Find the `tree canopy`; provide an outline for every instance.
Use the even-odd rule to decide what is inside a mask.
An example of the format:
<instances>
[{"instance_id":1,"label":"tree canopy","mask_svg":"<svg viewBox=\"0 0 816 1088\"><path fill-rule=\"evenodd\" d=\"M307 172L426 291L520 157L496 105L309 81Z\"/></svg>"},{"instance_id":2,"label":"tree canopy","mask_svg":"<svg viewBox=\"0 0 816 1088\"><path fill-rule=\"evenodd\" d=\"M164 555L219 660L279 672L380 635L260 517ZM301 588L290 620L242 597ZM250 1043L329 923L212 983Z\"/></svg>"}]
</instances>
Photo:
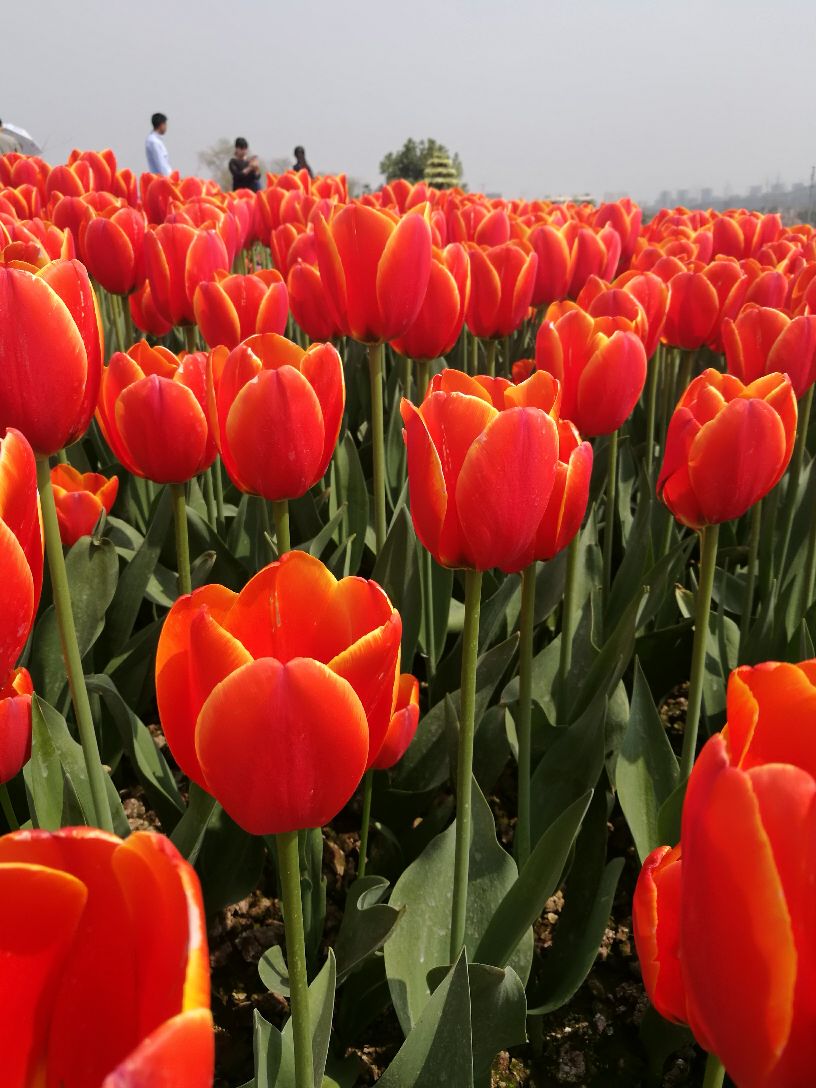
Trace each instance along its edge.
<instances>
[{"instance_id":1,"label":"tree canopy","mask_svg":"<svg viewBox=\"0 0 816 1088\"><path fill-rule=\"evenodd\" d=\"M458 153L451 155L446 147L434 139L416 140L409 137L400 149L387 153L380 162L379 168L386 181L402 178L414 182L425 179L437 184L428 174L427 169L430 163L435 169L432 173L434 177L444 181L443 188L460 183L462 175L462 165ZM438 169L440 162L449 163L451 168L444 172L444 180Z\"/></svg>"}]
</instances>

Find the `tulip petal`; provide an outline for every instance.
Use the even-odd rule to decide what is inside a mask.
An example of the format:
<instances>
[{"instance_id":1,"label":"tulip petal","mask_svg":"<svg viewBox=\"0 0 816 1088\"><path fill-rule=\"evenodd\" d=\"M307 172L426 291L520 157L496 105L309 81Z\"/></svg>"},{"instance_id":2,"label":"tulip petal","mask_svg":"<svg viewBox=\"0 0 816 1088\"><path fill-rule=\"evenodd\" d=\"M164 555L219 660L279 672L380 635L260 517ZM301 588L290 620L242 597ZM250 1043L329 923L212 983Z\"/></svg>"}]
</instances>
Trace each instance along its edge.
<instances>
[{"instance_id":1,"label":"tulip petal","mask_svg":"<svg viewBox=\"0 0 816 1088\"><path fill-rule=\"evenodd\" d=\"M150 1035L112 1072L105 1079L101 1088L211 1088L214 1072L214 1038L212 1016L208 1009L196 1009L181 1014L163 1023Z\"/></svg>"},{"instance_id":2,"label":"tulip petal","mask_svg":"<svg viewBox=\"0 0 816 1088\"><path fill-rule=\"evenodd\" d=\"M377 268L376 283L376 296L380 314L380 338L390 340L403 334L417 317L426 295L430 273L432 245L430 227L421 214L408 214L401 219L387 241Z\"/></svg>"},{"instance_id":3,"label":"tulip petal","mask_svg":"<svg viewBox=\"0 0 816 1088\"><path fill-rule=\"evenodd\" d=\"M633 900L633 929L644 982L650 1000L660 1014L668 1019L678 1023L686 1023L686 1001L679 956L682 860L679 847L662 846L654 850L646 859L638 879Z\"/></svg>"},{"instance_id":4,"label":"tulip petal","mask_svg":"<svg viewBox=\"0 0 816 1088\"><path fill-rule=\"evenodd\" d=\"M406 444L411 517L417 537L425 548L439 560L440 556L439 546L448 504L447 491L440 458L421 413L410 401L403 399L401 403L401 413L405 427L404 436Z\"/></svg>"},{"instance_id":5,"label":"tulip petal","mask_svg":"<svg viewBox=\"0 0 816 1088\"><path fill-rule=\"evenodd\" d=\"M208 434L207 422L202 407L192 391L180 382L151 375L125 388L116 402L115 424L136 473L158 483L183 483L196 475L204 468Z\"/></svg>"}]
</instances>

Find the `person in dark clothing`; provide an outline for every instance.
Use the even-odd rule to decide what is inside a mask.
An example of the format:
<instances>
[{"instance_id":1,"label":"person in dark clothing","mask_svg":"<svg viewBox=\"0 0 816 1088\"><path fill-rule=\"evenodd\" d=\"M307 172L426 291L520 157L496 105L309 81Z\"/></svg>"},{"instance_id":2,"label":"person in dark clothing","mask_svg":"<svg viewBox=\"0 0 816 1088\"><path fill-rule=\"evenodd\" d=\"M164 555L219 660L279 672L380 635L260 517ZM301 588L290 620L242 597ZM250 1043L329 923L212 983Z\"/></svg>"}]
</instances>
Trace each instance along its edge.
<instances>
[{"instance_id":1,"label":"person in dark clothing","mask_svg":"<svg viewBox=\"0 0 816 1088\"><path fill-rule=\"evenodd\" d=\"M308 163L305 156L305 149L299 145L294 148L295 163L293 169L296 171L303 169L307 171L310 177L314 177L312 169Z\"/></svg>"},{"instance_id":2,"label":"person in dark clothing","mask_svg":"<svg viewBox=\"0 0 816 1088\"><path fill-rule=\"evenodd\" d=\"M257 156L249 156L247 139L240 137L235 140L234 154L229 163L229 170L232 177L232 185L233 191L245 188L257 191L261 188L260 177L260 168Z\"/></svg>"}]
</instances>

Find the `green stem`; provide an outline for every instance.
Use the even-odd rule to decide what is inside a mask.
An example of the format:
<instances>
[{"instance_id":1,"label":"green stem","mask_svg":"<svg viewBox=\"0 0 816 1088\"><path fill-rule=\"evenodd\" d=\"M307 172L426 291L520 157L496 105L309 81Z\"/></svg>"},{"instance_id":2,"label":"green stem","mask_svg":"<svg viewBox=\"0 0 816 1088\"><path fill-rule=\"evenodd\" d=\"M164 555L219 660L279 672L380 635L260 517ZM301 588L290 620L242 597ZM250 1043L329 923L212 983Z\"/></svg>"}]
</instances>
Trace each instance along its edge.
<instances>
[{"instance_id":1,"label":"green stem","mask_svg":"<svg viewBox=\"0 0 816 1088\"><path fill-rule=\"evenodd\" d=\"M274 518L277 547L279 557L291 550L289 508L288 500L272 501L273 518Z\"/></svg>"},{"instance_id":2,"label":"green stem","mask_svg":"<svg viewBox=\"0 0 816 1088\"><path fill-rule=\"evenodd\" d=\"M208 521L212 528L216 528L217 520L213 474L212 466L209 466L204 474L204 485L205 501L207 509Z\"/></svg>"},{"instance_id":3,"label":"green stem","mask_svg":"<svg viewBox=\"0 0 816 1088\"><path fill-rule=\"evenodd\" d=\"M292 831L276 835L277 857L282 896L290 993L290 1005L293 1033L295 1065L295 1082L292 1088L314 1088L314 1071L312 1050L304 928L301 895L298 832Z\"/></svg>"},{"instance_id":4,"label":"green stem","mask_svg":"<svg viewBox=\"0 0 816 1088\"><path fill-rule=\"evenodd\" d=\"M463 325L461 335L459 347L459 368L463 373L468 373L468 360L469 356L468 347L468 338L467 327Z\"/></svg>"},{"instance_id":5,"label":"green stem","mask_svg":"<svg viewBox=\"0 0 816 1088\"><path fill-rule=\"evenodd\" d=\"M193 353L197 351L196 338L196 326L192 325L184 325L183 329L186 351L189 353Z\"/></svg>"},{"instance_id":6,"label":"green stem","mask_svg":"<svg viewBox=\"0 0 816 1088\"><path fill-rule=\"evenodd\" d=\"M125 350L129 350L132 345L136 342L136 338L134 328L129 302L129 297L125 296L121 296L121 302L125 333L127 346Z\"/></svg>"},{"instance_id":7,"label":"green stem","mask_svg":"<svg viewBox=\"0 0 816 1088\"><path fill-rule=\"evenodd\" d=\"M363 776L363 801L359 850L358 877L361 878L365 876L366 870L369 834L373 785L373 770L369 769Z\"/></svg>"},{"instance_id":8,"label":"green stem","mask_svg":"<svg viewBox=\"0 0 816 1088\"><path fill-rule=\"evenodd\" d=\"M804 616L809 608L813 600L814 590L816 586L816 516L811 521L806 560L802 583L804 592L797 611L798 616Z\"/></svg>"},{"instance_id":9,"label":"green stem","mask_svg":"<svg viewBox=\"0 0 816 1088\"><path fill-rule=\"evenodd\" d=\"M453 887L450 956L450 962L455 962L464 946L467 908L471 822L472 775L475 724L476 675L482 579L482 572L468 569L465 574L465 609L462 645L460 725L458 751L456 799L454 886Z\"/></svg>"},{"instance_id":10,"label":"green stem","mask_svg":"<svg viewBox=\"0 0 816 1088\"><path fill-rule=\"evenodd\" d=\"M418 379L417 383L418 389L418 404L425 398L430 382L430 376L431 360L425 359L417 360L418 374Z\"/></svg>"},{"instance_id":11,"label":"green stem","mask_svg":"<svg viewBox=\"0 0 816 1088\"><path fill-rule=\"evenodd\" d=\"M269 550L270 559L273 561L277 558L275 550L271 540L271 530L268 506L266 500L258 496L258 502L260 505L260 512L261 528Z\"/></svg>"},{"instance_id":12,"label":"green stem","mask_svg":"<svg viewBox=\"0 0 816 1088\"><path fill-rule=\"evenodd\" d=\"M15 831L19 830L19 823L15 813L6 783L0 784L0 807L1 807L10 831Z\"/></svg>"},{"instance_id":13,"label":"green stem","mask_svg":"<svg viewBox=\"0 0 816 1088\"><path fill-rule=\"evenodd\" d=\"M475 376L479 373L479 338L473 333L472 338L471 369L471 373Z\"/></svg>"},{"instance_id":14,"label":"green stem","mask_svg":"<svg viewBox=\"0 0 816 1088\"><path fill-rule=\"evenodd\" d=\"M604 612L608 606L611 583L612 561L616 512L618 446L619 440L618 431L614 431L610 437L608 464L606 514L604 530L603 577Z\"/></svg>"},{"instance_id":15,"label":"green stem","mask_svg":"<svg viewBox=\"0 0 816 1088\"><path fill-rule=\"evenodd\" d=\"M721 1088L724 1082L725 1070L723 1065L713 1053L709 1053L707 1057L703 1083L703 1088Z\"/></svg>"},{"instance_id":16,"label":"green stem","mask_svg":"<svg viewBox=\"0 0 816 1088\"><path fill-rule=\"evenodd\" d=\"M224 494L221 460L220 456L217 456L213 465L213 470L215 485L216 511L217 527L218 533L223 533L225 527Z\"/></svg>"},{"instance_id":17,"label":"green stem","mask_svg":"<svg viewBox=\"0 0 816 1088\"><path fill-rule=\"evenodd\" d=\"M37 458L37 478L41 502L46 551L51 579L53 598L65 665L90 787L92 811L89 815L96 826L108 831L114 830L107 796L105 775L100 756L85 680L77 638L67 575L50 475L49 457L41 454Z\"/></svg>"},{"instance_id":18,"label":"green stem","mask_svg":"<svg viewBox=\"0 0 816 1088\"><path fill-rule=\"evenodd\" d=\"M421 554L422 567L421 575L422 612L424 631L424 645L428 661L426 678L429 685L436 660L435 629L433 619L433 559L430 553L422 547Z\"/></svg>"},{"instance_id":19,"label":"green stem","mask_svg":"<svg viewBox=\"0 0 816 1088\"><path fill-rule=\"evenodd\" d=\"M739 660L741 661L752 616L755 592L761 522L762 500L758 500L752 508L750 518L750 531L746 578L746 586L740 625Z\"/></svg>"},{"instance_id":20,"label":"green stem","mask_svg":"<svg viewBox=\"0 0 816 1088\"><path fill-rule=\"evenodd\" d=\"M678 373L678 385L675 390L675 394L674 401L676 405L689 385L694 373L697 354L695 350L690 350L681 352L681 362Z\"/></svg>"},{"instance_id":21,"label":"green stem","mask_svg":"<svg viewBox=\"0 0 816 1088\"><path fill-rule=\"evenodd\" d=\"M577 583L578 560L580 549L580 535L576 534L567 549L567 566L562 611L562 621L559 668L557 689L558 701L558 718L560 724L566 724L567 704L567 683L572 661L572 647L576 625L575 598Z\"/></svg>"},{"instance_id":22,"label":"green stem","mask_svg":"<svg viewBox=\"0 0 816 1088\"><path fill-rule=\"evenodd\" d=\"M716 565L719 525L704 526L700 535L701 557L695 615L695 623L688 702L680 765L680 780L685 781L689 776L695 759L698 730L701 712L706 653L709 625L709 617Z\"/></svg>"},{"instance_id":23,"label":"green stem","mask_svg":"<svg viewBox=\"0 0 816 1088\"><path fill-rule=\"evenodd\" d=\"M503 338L503 360L506 376L510 377L512 372L511 355L511 337L508 335Z\"/></svg>"},{"instance_id":24,"label":"green stem","mask_svg":"<svg viewBox=\"0 0 816 1088\"><path fill-rule=\"evenodd\" d=\"M647 393L647 427L646 450L646 463L647 473L650 479L654 460L654 443L658 386L660 382L661 363L662 355L659 345L649 367Z\"/></svg>"},{"instance_id":25,"label":"green stem","mask_svg":"<svg viewBox=\"0 0 816 1088\"><path fill-rule=\"evenodd\" d=\"M495 376L495 369L496 349L497 345L495 339L490 339L486 341L486 366L487 374L492 377Z\"/></svg>"},{"instance_id":26,"label":"green stem","mask_svg":"<svg viewBox=\"0 0 816 1088\"><path fill-rule=\"evenodd\" d=\"M403 391L403 396L407 399L411 400L412 376L412 360L404 355L400 360L400 379Z\"/></svg>"},{"instance_id":27,"label":"green stem","mask_svg":"<svg viewBox=\"0 0 816 1088\"><path fill-rule=\"evenodd\" d=\"M799 485L803 463L815 387L811 386L803 399L797 430L794 449L788 474L788 479L782 537L777 568L780 574L780 582L784 577L787 558L799 491Z\"/></svg>"},{"instance_id":28,"label":"green stem","mask_svg":"<svg viewBox=\"0 0 816 1088\"><path fill-rule=\"evenodd\" d=\"M530 812L531 776L532 667L537 563L533 562L521 573L521 596L519 666L519 705L517 725L518 749L518 815L515 836L515 854L520 869L529 857L531 845Z\"/></svg>"},{"instance_id":29,"label":"green stem","mask_svg":"<svg viewBox=\"0 0 816 1088\"><path fill-rule=\"evenodd\" d=\"M170 485L173 504L179 591L180 595L188 595L192 592L189 547L185 492L186 484L175 483Z\"/></svg>"},{"instance_id":30,"label":"green stem","mask_svg":"<svg viewBox=\"0 0 816 1088\"><path fill-rule=\"evenodd\" d=\"M760 556L758 566L758 587L760 600L764 602L768 599L774 581L776 569L774 546L774 534L771 530L760 536ZM776 528L777 522L780 489L778 484L768 495L763 503L763 511L765 523L772 528Z\"/></svg>"},{"instance_id":31,"label":"green stem","mask_svg":"<svg viewBox=\"0 0 816 1088\"><path fill-rule=\"evenodd\" d=\"M368 346L368 353L371 399L374 507L376 547L379 554L384 545L387 533L386 510L383 387L384 348L382 344L373 344Z\"/></svg>"}]
</instances>

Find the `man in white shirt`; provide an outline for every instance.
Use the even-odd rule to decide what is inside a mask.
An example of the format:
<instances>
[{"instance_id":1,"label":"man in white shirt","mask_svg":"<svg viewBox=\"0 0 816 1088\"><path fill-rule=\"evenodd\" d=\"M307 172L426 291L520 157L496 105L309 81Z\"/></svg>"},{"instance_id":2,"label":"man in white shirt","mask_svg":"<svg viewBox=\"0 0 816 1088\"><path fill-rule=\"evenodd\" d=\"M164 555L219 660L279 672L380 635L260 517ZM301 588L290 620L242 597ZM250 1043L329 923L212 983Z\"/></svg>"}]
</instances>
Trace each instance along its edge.
<instances>
[{"instance_id":1,"label":"man in white shirt","mask_svg":"<svg viewBox=\"0 0 816 1088\"><path fill-rule=\"evenodd\" d=\"M167 118L164 114L156 112L152 115L151 122L154 130L146 137L145 146L146 156L149 171L155 174L168 175L172 172L168 154L162 137L167 128Z\"/></svg>"}]
</instances>

